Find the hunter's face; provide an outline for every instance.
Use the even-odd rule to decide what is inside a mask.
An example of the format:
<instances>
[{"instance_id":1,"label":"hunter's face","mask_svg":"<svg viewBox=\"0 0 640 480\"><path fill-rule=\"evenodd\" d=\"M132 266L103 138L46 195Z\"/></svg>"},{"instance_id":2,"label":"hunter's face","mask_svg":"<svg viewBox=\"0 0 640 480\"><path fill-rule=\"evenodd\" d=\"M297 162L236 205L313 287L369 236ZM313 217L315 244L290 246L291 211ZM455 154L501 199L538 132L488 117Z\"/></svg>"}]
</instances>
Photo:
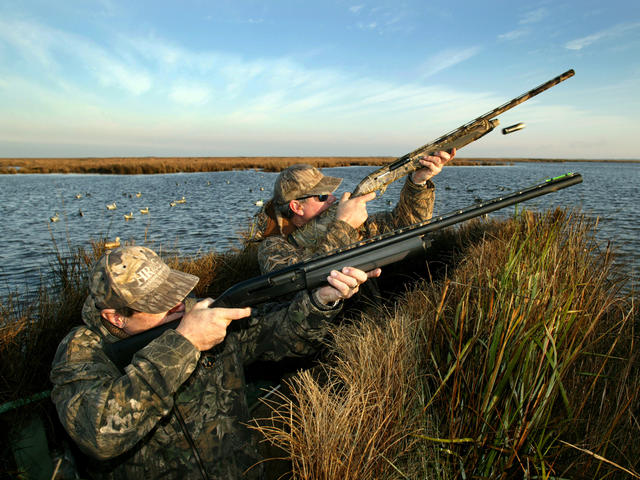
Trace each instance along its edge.
<instances>
[{"instance_id":1,"label":"hunter's face","mask_svg":"<svg viewBox=\"0 0 640 480\"><path fill-rule=\"evenodd\" d=\"M185 307L184 303L180 302L170 310L165 312L157 313L134 312L131 316L126 317L125 325L122 329L129 334L134 335L150 329L162 324L181 318L184 313Z\"/></svg>"},{"instance_id":2,"label":"hunter's face","mask_svg":"<svg viewBox=\"0 0 640 480\"><path fill-rule=\"evenodd\" d=\"M305 223L319 215L330 207L337 199L333 194L329 194L325 201L320 201L317 196L315 196L304 199L303 207L304 213L300 217Z\"/></svg>"}]
</instances>

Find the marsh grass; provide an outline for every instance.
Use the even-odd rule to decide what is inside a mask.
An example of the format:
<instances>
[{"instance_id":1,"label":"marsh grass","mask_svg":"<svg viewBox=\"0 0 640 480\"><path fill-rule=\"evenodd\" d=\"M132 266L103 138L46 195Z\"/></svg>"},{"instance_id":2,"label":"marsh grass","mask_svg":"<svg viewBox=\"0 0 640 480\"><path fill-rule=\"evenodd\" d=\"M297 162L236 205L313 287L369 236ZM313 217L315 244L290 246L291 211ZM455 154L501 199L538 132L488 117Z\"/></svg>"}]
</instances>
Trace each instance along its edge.
<instances>
[{"instance_id":1,"label":"marsh grass","mask_svg":"<svg viewBox=\"0 0 640 480\"><path fill-rule=\"evenodd\" d=\"M257 169L269 172L276 172L296 163L309 163L319 168L349 166L377 166L394 161L394 157L371 156L353 157L322 157L318 156L300 157L277 157L257 156L255 157L121 157L99 158L0 158L0 174L33 173L149 174L161 173L200 172ZM485 165L508 164L518 162L553 162L566 161L561 159L484 158L456 158L450 164L455 165Z\"/></svg>"},{"instance_id":2,"label":"marsh grass","mask_svg":"<svg viewBox=\"0 0 640 480\"><path fill-rule=\"evenodd\" d=\"M465 478L626 478L637 473L640 456L637 416L639 388L637 330L638 314L633 295L621 294L624 280L613 267L611 251L601 248L594 239L594 224L580 215L559 211L539 215L528 212L485 235L484 241L469 244L461 233L457 245L467 245L456 266L441 281L417 283L393 308L381 308L377 315L337 328L330 347L333 357L320 376L307 372L291 380L291 394L271 403L272 415L254 426L289 455L295 479Z\"/></svg>"},{"instance_id":3,"label":"marsh grass","mask_svg":"<svg viewBox=\"0 0 640 480\"><path fill-rule=\"evenodd\" d=\"M526 212L511 221L472 221L457 229L449 229L434 236L426 275L423 262L413 262L414 272L396 271L403 281L388 281L385 305L370 305L363 315L353 308L338 322L327 349L329 361L292 377L289 390L270 402L272 413L255 427L289 459L294 479L479 478L626 478L639 470L640 454L637 415L640 386L636 331L638 315L633 294L623 293L624 282L613 267L611 252L594 241L594 224L578 214L557 211L539 215ZM36 301L25 304L15 292L0 302L0 399L2 403L25 398L49 389L48 375L53 355L61 339L80 322L80 310L86 296L89 268L104 250L104 238L84 248L57 250L52 263L52 275L38 288ZM188 258L154 246L171 266L201 277L194 295L214 297L233 284L258 273L254 245L247 243L242 249L221 253L204 253ZM47 417L50 445L56 446L61 432L50 401L45 398L1 415L4 425L18 424L32 409ZM415 281L418 269L426 279ZM2 464L10 464L3 453Z\"/></svg>"}]
</instances>

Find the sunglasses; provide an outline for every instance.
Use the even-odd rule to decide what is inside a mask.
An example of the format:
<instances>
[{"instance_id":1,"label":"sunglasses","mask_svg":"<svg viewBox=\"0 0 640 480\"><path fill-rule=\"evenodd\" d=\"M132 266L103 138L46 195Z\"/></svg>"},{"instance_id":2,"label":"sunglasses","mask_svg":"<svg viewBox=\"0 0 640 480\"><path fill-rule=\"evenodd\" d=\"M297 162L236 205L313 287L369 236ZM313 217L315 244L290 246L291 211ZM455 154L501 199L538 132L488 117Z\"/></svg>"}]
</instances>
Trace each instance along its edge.
<instances>
[{"instance_id":1,"label":"sunglasses","mask_svg":"<svg viewBox=\"0 0 640 480\"><path fill-rule=\"evenodd\" d=\"M310 195L298 198L297 200L302 200L304 199L316 197L319 202L324 202L328 200L329 196L329 194L323 194L319 195Z\"/></svg>"}]
</instances>

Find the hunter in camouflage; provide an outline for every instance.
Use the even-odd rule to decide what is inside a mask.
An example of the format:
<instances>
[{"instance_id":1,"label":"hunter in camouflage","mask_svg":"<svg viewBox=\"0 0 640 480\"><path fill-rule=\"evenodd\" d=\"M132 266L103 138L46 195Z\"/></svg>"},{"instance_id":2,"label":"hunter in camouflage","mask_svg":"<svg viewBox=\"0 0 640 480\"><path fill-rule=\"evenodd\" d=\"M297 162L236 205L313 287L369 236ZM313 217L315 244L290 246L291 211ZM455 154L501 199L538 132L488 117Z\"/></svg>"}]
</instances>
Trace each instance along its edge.
<instances>
[{"instance_id":1,"label":"hunter in camouflage","mask_svg":"<svg viewBox=\"0 0 640 480\"><path fill-rule=\"evenodd\" d=\"M244 366L258 359L277 360L287 356L307 355L315 349L326 334L328 322L340 309L340 299L351 297L368 275L355 268L333 273L329 286L310 292L301 292L290 304L268 304L255 309L208 308L211 300L181 302L197 283L197 277L170 269L155 253L145 247L124 247L105 253L92 272L90 292L82 311L83 325L72 330L58 347L51 371L52 397L62 424L85 455L86 473L94 478L262 479L263 469L252 433L244 424L250 418L245 391ZM178 328L170 329L141 349L122 373L111 361L102 348L105 343L113 342L177 317L182 319ZM204 341L182 324L201 329L197 334L209 335L209 329L221 325L222 336ZM250 315L244 328L226 332L228 323Z\"/></svg>"},{"instance_id":2,"label":"hunter in camouflage","mask_svg":"<svg viewBox=\"0 0 640 480\"><path fill-rule=\"evenodd\" d=\"M262 274L267 273L370 237L432 218L435 195L435 186L431 178L439 173L444 165L455 157L455 148L450 154L442 150L433 156L426 156L420 159L421 168L408 175L397 204L392 211L382 212L369 216L366 210L366 203L375 197L375 192L349 199L348 194L343 195L337 209L334 204L336 198L333 194L343 179L323 175L317 168L304 164L294 165L282 171L275 182L273 197L256 216L252 230L253 239L260 242L258 250L258 260Z\"/></svg>"}]
</instances>

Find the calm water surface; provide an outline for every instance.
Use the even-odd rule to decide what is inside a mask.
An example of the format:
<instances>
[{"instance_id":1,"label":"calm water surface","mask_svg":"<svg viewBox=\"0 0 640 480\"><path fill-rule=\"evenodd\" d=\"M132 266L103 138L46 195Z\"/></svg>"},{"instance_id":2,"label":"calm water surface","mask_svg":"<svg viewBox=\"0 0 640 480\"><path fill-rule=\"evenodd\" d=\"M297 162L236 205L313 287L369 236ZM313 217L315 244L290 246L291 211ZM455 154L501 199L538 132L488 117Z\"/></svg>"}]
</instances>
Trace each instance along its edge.
<instances>
[{"instance_id":1,"label":"calm water surface","mask_svg":"<svg viewBox=\"0 0 640 480\"><path fill-rule=\"evenodd\" d=\"M253 171L150 175L76 175L72 174L24 175L0 175L1 248L0 253L0 294L36 285L48 272L53 259L54 239L64 252L68 245L87 245L90 239L104 238L153 242L155 247L191 255L212 250L221 251L240 244L238 232L245 228L250 217L259 209L254 202L268 199L277 174ZM526 202L529 209L544 209L560 206L580 207L585 212L600 219L599 237L604 243L611 241L620 255L619 260L637 281L640 262L640 227L635 216L640 206L640 164L570 162L566 163L525 163L512 166L448 167L436 178L437 190L435 215L472 205L477 199L487 200L567 172L580 172L584 180L582 184ZM339 192L351 190L373 167L341 167L324 169L324 173L345 178ZM369 212L387 209L397 201L402 182L397 182L370 204ZM514 208L510 207L491 214L500 217L512 215ZM171 208L170 203L184 196L186 201ZM105 205L116 202L117 210L107 210ZM134 219L126 221L123 214L133 213ZM57 213L60 220L54 223L49 219ZM149 215L139 213L145 207L149 207Z\"/></svg>"}]
</instances>

